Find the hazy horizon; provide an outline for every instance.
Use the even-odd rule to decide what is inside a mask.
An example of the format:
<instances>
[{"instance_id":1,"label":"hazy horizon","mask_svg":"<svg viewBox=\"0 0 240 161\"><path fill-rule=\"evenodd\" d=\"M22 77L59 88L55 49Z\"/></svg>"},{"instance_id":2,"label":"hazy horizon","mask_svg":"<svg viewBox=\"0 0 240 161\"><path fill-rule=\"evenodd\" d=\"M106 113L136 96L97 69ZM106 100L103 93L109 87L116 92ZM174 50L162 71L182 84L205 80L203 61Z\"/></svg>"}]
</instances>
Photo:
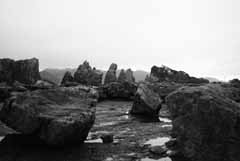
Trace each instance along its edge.
<instances>
[{"instance_id":1,"label":"hazy horizon","mask_svg":"<svg viewBox=\"0 0 240 161\"><path fill-rule=\"evenodd\" d=\"M234 0L181 0L183 1L175 0L166 1L160 0L134 0L130 1L124 0L120 1L108 0L87 0L83 1L71 0L24 0L20 1L16 0L0 0L0 57L3 58L23 59L35 57L39 59L40 63L40 69L51 68L77 68L84 60L88 60L90 64L98 69L106 70L112 62L117 63L120 68L131 68L134 70L140 70L149 71L154 64L158 66L165 65L176 70L181 70L197 77L214 77L223 80L228 80L234 78L240 78L240 44L240 1Z\"/></svg>"}]
</instances>

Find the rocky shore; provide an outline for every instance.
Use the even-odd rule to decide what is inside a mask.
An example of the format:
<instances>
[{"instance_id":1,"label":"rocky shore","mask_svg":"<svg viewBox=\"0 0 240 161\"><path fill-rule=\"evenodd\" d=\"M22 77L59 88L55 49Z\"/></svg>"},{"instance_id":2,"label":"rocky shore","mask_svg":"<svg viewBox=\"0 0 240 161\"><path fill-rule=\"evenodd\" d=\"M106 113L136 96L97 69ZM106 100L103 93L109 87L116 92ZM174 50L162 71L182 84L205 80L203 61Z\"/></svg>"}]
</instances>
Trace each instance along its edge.
<instances>
[{"instance_id":1,"label":"rocky shore","mask_svg":"<svg viewBox=\"0 0 240 161\"><path fill-rule=\"evenodd\" d=\"M177 71L165 66L153 66L149 75L144 81L136 82L131 69L121 69L120 75L116 75L117 64L112 63L105 76L101 71L92 66L86 61L81 64L73 74L69 71L65 73L60 86L40 78L38 59L33 59L16 61L9 59L0 59L0 133L2 137L0 144L0 160L48 161L52 160L67 161L81 160L92 161L99 160L112 161L125 160L150 161L155 160L166 161L235 161L240 160L239 150L240 146L240 81L236 79L226 83L219 82L211 83L206 79L193 77L182 71Z\"/></svg>"}]
</instances>

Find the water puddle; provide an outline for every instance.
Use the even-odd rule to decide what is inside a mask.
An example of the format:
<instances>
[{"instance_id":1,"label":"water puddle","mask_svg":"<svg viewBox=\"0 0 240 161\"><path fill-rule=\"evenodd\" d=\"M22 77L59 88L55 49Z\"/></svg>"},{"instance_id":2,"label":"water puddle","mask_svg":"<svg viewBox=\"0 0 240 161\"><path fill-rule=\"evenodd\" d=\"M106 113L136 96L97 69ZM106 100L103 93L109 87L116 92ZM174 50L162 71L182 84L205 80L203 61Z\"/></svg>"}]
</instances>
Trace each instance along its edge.
<instances>
[{"instance_id":1,"label":"water puddle","mask_svg":"<svg viewBox=\"0 0 240 161\"><path fill-rule=\"evenodd\" d=\"M148 145L150 144L152 146L161 146L165 144L166 142L170 141L170 137L157 137L159 138L151 139L143 144Z\"/></svg>"},{"instance_id":2,"label":"water puddle","mask_svg":"<svg viewBox=\"0 0 240 161\"><path fill-rule=\"evenodd\" d=\"M105 122L101 123L97 126L101 127L105 126L109 126L117 124L117 122Z\"/></svg>"},{"instance_id":3,"label":"water puddle","mask_svg":"<svg viewBox=\"0 0 240 161\"><path fill-rule=\"evenodd\" d=\"M159 121L162 122L167 123L171 123L173 121L167 118L159 117Z\"/></svg>"},{"instance_id":4,"label":"water puddle","mask_svg":"<svg viewBox=\"0 0 240 161\"><path fill-rule=\"evenodd\" d=\"M165 128L172 128L172 125L163 125L160 127Z\"/></svg>"},{"instance_id":5,"label":"water puddle","mask_svg":"<svg viewBox=\"0 0 240 161\"><path fill-rule=\"evenodd\" d=\"M141 159L141 161L172 161L172 159L168 157L164 157L166 158L157 159L145 158Z\"/></svg>"},{"instance_id":6,"label":"water puddle","mask_svg":"<svg viewBox=\"0 0 240 161\"><path fill-rule=\"evenodd\" d=\"M5 136L1 136L0 139L0 143L5 137Z\"/></svg>"},{"instance_id":7,"label":"water puddle","mask_svg":"<svg viewBox=\"0 0 240 161\"><path fill-rule=\"evenodd\" d=\"M102 139L98 138L100 139L87 140L86 139L85 143L102 143Z\"/></svg>"}]
</instances>

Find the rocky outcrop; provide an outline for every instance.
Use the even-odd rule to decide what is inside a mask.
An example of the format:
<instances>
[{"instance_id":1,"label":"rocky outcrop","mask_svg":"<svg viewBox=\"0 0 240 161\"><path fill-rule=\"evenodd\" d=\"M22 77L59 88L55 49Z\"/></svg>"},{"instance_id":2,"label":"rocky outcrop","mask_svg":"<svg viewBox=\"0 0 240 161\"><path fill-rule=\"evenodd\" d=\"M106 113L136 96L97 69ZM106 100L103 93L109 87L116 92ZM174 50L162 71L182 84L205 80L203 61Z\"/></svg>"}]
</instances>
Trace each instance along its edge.
<instances>
[{"instance_id":1,"label":"rocky outcrop","mask_svg":"<svg viewBox=\"0 0 240 161\"><path fill-rule=\"evenodd\" d=\"M66 71L61 82L62 87L63 86L66 86L70 83L74 82L74 79L71 73L72 72L67 71L67 73Z\"/></svg>"},{"instance_id":2,"label":"rocky outcrop","mask_svg":"<svg viewBox=\"0 0 240 161\"><path fill-rule=\"evenodd\" d=\"M121 69L120 73L118 77L118 80L116 81L121 82L125 82L126 80L126 74L124 69Z\"/></svg>"},{"instance_id":3,"label":"rocky outcrop","mask_svg":"<svg viewBox=\"0 0 240 161\"><path fill-rule=\"evenodd\" d=\"M196 161L211 161L240 160L240 156L239 152L240 146L240 105L233 100L226 90L229 87L224 87L220 84L189 87L183 87L172 93L166 98L168 107L170 109L173 120L173 138L176 136L180 152L186 157Z\"/></svg>"},{"instance_id":4,"label":"rocky outcrop","mask_svg":"<svg viewBox=\"0 0 240 161\"><path fill-rule=\"evenodd\" d=\"M40 79L39 68L39 63L38 59L34 58L32 59L20 60L15 62L14 73L14 80L18 81L22 83L28 84L32 84L36 83L36 81Z\"/></svg>"},{"instance_id":5,"label":"rocky outcrop","mask_svg":"<svg viewBox=\"0 0 240 161\"><path fill-rule=\"evenodd\" d=\"M126 81L131 82L135 82L135 79L133 75L133 71L131 69L127 69L126 72Z\"/></svg>"},{"instance_id":6,"label":"rocky outcrop","mask_svg":"<svg viewBox=\"0 0 240 161\"><path fill-rule=\"evenodd\" d=\"M165 82L159 83L141 82L138 87L137 91L134 98L134 102L131 110L131 114L139 114L153 116L158 116L159 110L160 110L163 103L165 103L165 97L178 88L182 86L180 84Z\"/></svg>"},{"instance_id":7,"label":"rocky outcrop","mask_svg":"<svg viewBox=\"0 0 240 161\"><path fill-rule=\"evenodd\" d=\"M135 81L135 77L134 79L133 73L131 69L127 69L125 73L125 71L123 68L120 72L119 76L117 81L120 82L127 82L125 81L134 83Z\"/></svg>"},{"instance_id":8,"label":"rocky outcrop","mask_svg":"<svg viewBox=\"0 0 240 161\"><path fill-rule=\"evenodd\" d=\"M109 99L117 99L132 100L134 96L137 89L137 85L133 83L127 82L120 83L118 82L113 82L102 86L97 89L99 93L99 98L100 100Z\"/></svg>"},{"instance_id":9,"label":"rocky outcrop","mask_svg":"<svg viewBox=\"0 0 240 161\"><path fill-rule=\"evenodd\" d=\"M104 84L113 83L111 82L116 82L117 80L116 72L117 68L117 64L112 63L109 68L109 69L106 74L104 82Z\"/></svg>"},{"instance_id":10,"label":"rocky outcrop","mask_svg":"<svg viewBox=\"0 0 240 161\"><path fill-rule=\"evenodd\" d=\"M97 70L96 69L91 67L87 61L86 61L81 65L79 66L77 70L74 74L74 81L75 81L81 84L86 85L90 85L97 86L101 85L102 81L102 79L103 73L101 71Z\"/></svg>"},{"instance_id":11,"label":"rocky outcrop","mask_svg":"<svg viewBox=\"0 0 240 161\"><path fill-rule=\"evenodd\" d=\"M160 67L154 66L151 69L151 73L149 79L148 77L148 81L157 82L161 82L166 81L171 82L182 83L192 83L196 84L209 83L209 81L205 79L201 78L197 78L189 76L188 74L182 71L177 71L169 68L169 67L164 66Z\"/></svg>"},{"instance_id":12,"label":"rocky outcrop","mask_svg":"<svg viewBox=\"0 0 240 161\"><path fill-rule=\"evenodd\" d=\"M36 137L40 139L47 144L56 146L70 144L74 144L83 142L86 138L90 129L94 123L95 115L95 108L96 98L94 98L96 95L96 91L88 87L76 86L78 87L61 87L52 89L44 90L28 91L10 98L4 105L0 112L0 120L13 129L25 135L31 135Z\"/></svg>"},{"instance_id":13,"label":"rocky outcrop","mask_svg":"<svg viewBox=\"0 0 240 161\"><path fill-rule=\"evenodd\" d=\"M17 81L26 84L32 84L36 83L36 81L40 79L39 68L39 63L38 59L34 58L30 59L16 61L9 59L0 59L0 82L8 82L6 83L11 84L15 81Z\"/></svg>"},{"instance_id":14,"label":"rocky outcrop","mask_svg":"<svg viewBox=\"0 0 240 161\"><path fill-rule=\"evenodd\" d=\"M10 59L0 59L0 82L6 82L10 84L13 83L14 79L13 74L14 76L14 60Z\"/></svg>"},{"instance_id":15,"label":"rocky outcrop","mask_svg":"<svg viewBox=\"0 0 240 161\"><path fill-rule=\"evenodd\" d=\"M138 87L134 100L134 102L132 108L130 112L132 114L140 114L149 115L153 115L157 116L159 111L161 107L161 104L163 101L156 92L155 93L152 89L151 90L147 84L141 83Z\"/></svg>"}]
</instances>

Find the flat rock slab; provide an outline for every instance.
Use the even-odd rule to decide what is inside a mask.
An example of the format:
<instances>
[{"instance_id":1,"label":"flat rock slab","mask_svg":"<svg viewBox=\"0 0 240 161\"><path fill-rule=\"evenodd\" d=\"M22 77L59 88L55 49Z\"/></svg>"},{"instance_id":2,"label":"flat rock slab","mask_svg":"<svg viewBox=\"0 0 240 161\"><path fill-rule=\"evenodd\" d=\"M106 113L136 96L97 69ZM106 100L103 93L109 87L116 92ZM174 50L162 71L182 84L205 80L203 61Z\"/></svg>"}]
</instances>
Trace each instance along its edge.
<instances>
[{"instance_id":1,"label":"flat rock slab","mask_svg":"<svg viewBox=\"0 0 240 161\"><path fill-rule=\"evenodd\" d=\"M63 87L59 88L46 90L39 90L30 92L28 91L10 98L4 105L0 113L0 120L6 124L6 125L23 134L32 135L37 136L46 143L50 145L58 145L73 144L82 142L86 139L87 135L93 124L95 119L95 111L94 102L95 100L91 98L91 90L87 91L82 89L82 87Z\"/></svg>"}]
</instances>

